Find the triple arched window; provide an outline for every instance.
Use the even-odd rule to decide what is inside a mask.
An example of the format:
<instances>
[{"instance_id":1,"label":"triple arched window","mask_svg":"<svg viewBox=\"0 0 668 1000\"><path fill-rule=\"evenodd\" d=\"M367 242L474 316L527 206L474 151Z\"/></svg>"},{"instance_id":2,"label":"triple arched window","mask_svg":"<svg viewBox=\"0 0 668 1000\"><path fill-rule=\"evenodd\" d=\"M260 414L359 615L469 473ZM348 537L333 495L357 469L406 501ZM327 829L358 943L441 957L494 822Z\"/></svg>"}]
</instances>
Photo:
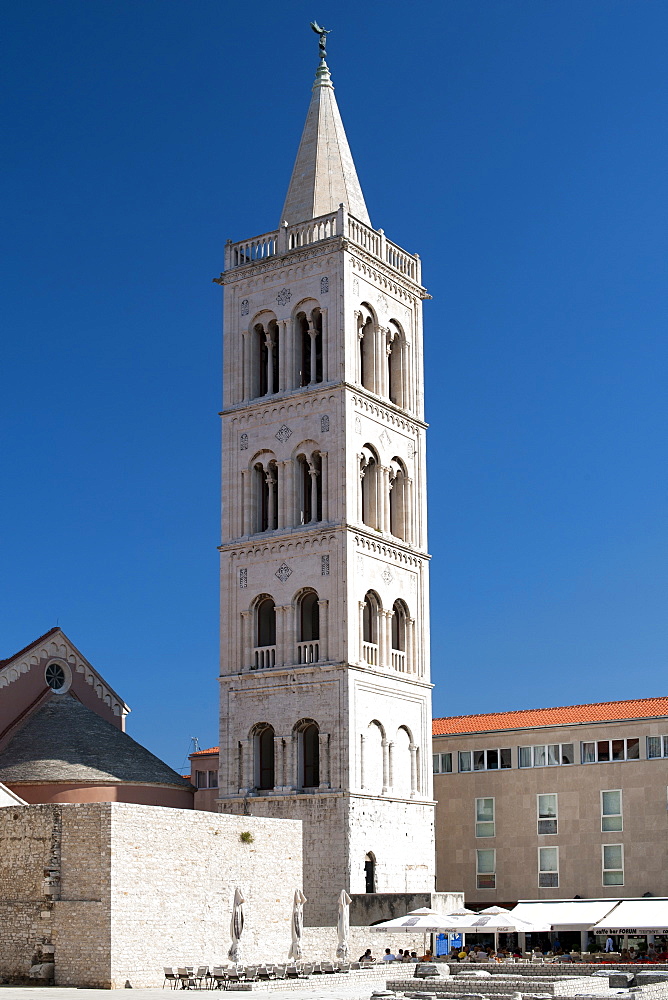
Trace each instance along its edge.
<instances>
[{"instance_id":1,"label":"triple arched window","mask_svg":"<svg viewBox=\"0 0 668 1000\"><path fill-rule=\"evenodd\" d=\"M378 395L386 398L399 407L411 410L410 377L410 350L404 330L397 320L391 319L387 327L379 325L375 312L368 303L364 303L356 313L358 347L357 370L357 381L364 388Z\"/></svg>"},{"instance_id":2,"label":"triple arched window","mask_svg":"<svg viewBox=\"0 0 668 1000\"><path fill-rule=\"evenodd\" d=\"M413 504L412 481L408 476L406 466L400 458L395 456L387 466L381 466L378 453L370 443L363 446L359 456L359 506L358 515L361 522L374 530L390 534L409 543L413 543Z\"/></svg>"},{"instance_id":3,"label":"triple arched window","mask_svg":"<svg viewBox=\"0 0 668 1000\"><path fill-rule=\"evenodd\" d=\"M253 602L250 608L241 614L246 632L242 669L265 669L275 667L323 662L327 660L327 632L328 602L321 599L315 590L307 588L298 593L290 604L277 608L271 594L261 594ZM280 614L282 620L281 641L277 643L277 619Z\"/></svg>"},{"instance_id":4,"label":"triple arched window","mask_svg":"<svg viewBox=\"0 0 668 1000\"><path fill-rule=\"evenodd\" d=\"M410 616L407 605L400 599L394 601L391 609L384 609L379 595L374 591L368 591L360 605L359 641L360 645L360 661L368 666L394 669L398 672L414 674L423 672L415 652L415 621Z\"/></svg>"},{"instance_id":5,"label":"triple arched window","mask_svg":"<svg viewBox=\"0 0 668 1000\"><path fill-rule=\"evenodd\" d=\"M323 310L313 299L301 306L289 320L279 321L273 313L262 312L253 320L243 336L243 399L254 399L321 383L326 379L326 364Z\"/></svg>"}]
</instances>

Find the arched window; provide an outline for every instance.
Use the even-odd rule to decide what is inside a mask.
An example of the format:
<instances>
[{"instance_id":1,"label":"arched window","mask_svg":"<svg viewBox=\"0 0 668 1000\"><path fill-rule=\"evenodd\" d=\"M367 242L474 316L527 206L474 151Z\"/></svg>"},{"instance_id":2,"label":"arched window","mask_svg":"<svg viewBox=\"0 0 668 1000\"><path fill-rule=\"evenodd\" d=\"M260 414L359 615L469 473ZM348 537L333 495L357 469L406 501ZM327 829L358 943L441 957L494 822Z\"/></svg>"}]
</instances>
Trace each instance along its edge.
<instances>
[{"instance_id":1,"label":"arched window","mask_svg":"<svg viewBox=\"0 0 668 1000\"><path fill-rule=\"evenodd\" d=\"M322 315L319 309L314 308L308 316L302 312L296 318L296 327L298 336L299 352L298 364L299 368L299 385L303 387L323 381L323 350Z\"/></svg>"},{"instance_id":2,"label":"arched window","mask_svg":"<svg viewBox=\"0 0 668 1000\"><path fill-rule=\"evenodd\" d=\"M376 340L374 320L369 316L363 323L359 332L360 368L360 382L363 387L373 392L377 392L377 382L375 340Z\"/></svg>"},{"instance_id":3,"label":"arched window","mask_svg":"<svg viewBox=\"0 0 668 1000\"><path fill-rule=\"evenodd\" d=\"M394 668L402 672L406 669L405 657L406 649L406 623L407 617L406 608L402 601L395 601L393 608L393 613L391 625L392 645L392 664Z\"/></svg>"},{"instance_id":4,"label":"arched window","mask_svg":"<svg viewBox=\"0 0 668 1000\"><path fill-rule=\"evenodd\" d=\"M307 788L317 787L320 783L319 740L319 730L317 724L311 723L304 728L301 733L302 755L302 787Z\"/></svg>"},{"instance_id":5,"label":"arched window","mask_svg":"<svg viewBox=\"0 0 668 1000\"><path fill-rule=\"evenodd\" d=\"M320 624L318 596L315 592L310 591L303 595L299 602L298 608L299 634L297 651L298 655L298 663L302 664L316 662L320 659Z\"/></svg>"},{"instance_id":6,"label":"arched window","mask_svg":"<svg viewBox=\"0 0 668 1000\"><path fill-rule=\"evenodd\" d=\"M322 460L319 452L315 452L309 457L302 455L298 456L298 483L300 503L300 523L305 524L322 520Z\"/></svg>"},{"instance_id":7,"label":"arched window","mask_svg":"<svg viewBox=\"0 0 668 1000\"><path fill-rule=\"evenodd\" d=\"M268 461L265 466L262 462L257 462L253 469L254 481L255 509L255 531L260 532L278 529L278 467L276 461Z\"/></svg>"},{"instance_id":8,"label":"arched window","mask_svg":"<svg viewBox=\"0 0 668 1000\"><path fill-rule=\"evenodd\" d=\"M412 743L411 735L407 728L403 726L397 730L392 749L392 777L393 793L400 797L408 798L413 790L411 775L411 754L410 747Z\"/></svg>"},{"instance_id":9,"label":"arched window","mask_svg":"<svg viewBox=\"0 0 668 1000\"><path fill-rule=\"evenodd\" d=\"M401 407L407 407L406 390L407 347L403 333L396 322L391 321L389 328L388 346L389 350L387 359L388 367L388 394L391 401Z\"/></svg>"},{"instance_id":10,"label":"arched window","mask_svg":"<svg viewBox=\"0 0 668 1000\"><path fill-rule=\"evenodd\" d=\"M362 522L372 528L379 530L379 518L380 508L378 492L378 460L376 455L369 445L365 445L362 451L360 463L361 517Z\"/></svg>"},{"instance_id":11,"label":"arched window","mask_svg":"<svg viewBox=\"0 0 668 1000\"><path fill-rule=\"evenodd\" d=\"M362 613L362 631L363 641L362 660L372 666L378 666L378 623L380 603L374 592L367 592L364 599Z\"/></svg>"},{"instance_id":12,"label":"arched window","mask_svg":"<svg viewBox=\"0 0 668 1000\"><path fill-rule=\"evenodd\" d=\"M365 885L365 893L376 893L376 862L374 854L370 852L366 854L364 863Z\"/></svg>"},{"instance_id":13,"label":"arched window","mask_svg":"<svg viewBox=\"0 0 668 1000\"><path fill-rule=\"evenodd\" d=\"M279 330L277 322L272 319L265 324L259 323L255 325L253 337L254 339L253 352L255 360L254 389L254 396L262 396L279 392Z\"/></svg>"},{"instance_id":14,"label":"arched window","mask_svg":"<svg viewBox=\"0 0 668 1000\"><path fill-rule=\"evenodd\" d=\"M255 668L273 667L275 665L276 619L275 605L272 597L266 596L259 601L256 608L256 643L254 663Z\"/></svg>"},{"instance_id":15,"label":"arched window","mask_svg":"<svg viewBox=\"0 0 668 1000\"><path fill-rule=\"evenodd\" d=\"M394 458L390 464L390 530L393 535L407 541L408 501L407 476L404 465L398 458Z\"/></svg>"},{"instance_id":16,"label":"arched window","mask_svg":"<svg viewBox=\"0 0 668 1000\"><path fill-rule=\"evenodd\" d=\"M275 781L274 762L274 730L270 725L266 725L257 732L255 737L256 759L256 787L262 790L269 790L274 788Z\"/></svg>"}]
</instances>

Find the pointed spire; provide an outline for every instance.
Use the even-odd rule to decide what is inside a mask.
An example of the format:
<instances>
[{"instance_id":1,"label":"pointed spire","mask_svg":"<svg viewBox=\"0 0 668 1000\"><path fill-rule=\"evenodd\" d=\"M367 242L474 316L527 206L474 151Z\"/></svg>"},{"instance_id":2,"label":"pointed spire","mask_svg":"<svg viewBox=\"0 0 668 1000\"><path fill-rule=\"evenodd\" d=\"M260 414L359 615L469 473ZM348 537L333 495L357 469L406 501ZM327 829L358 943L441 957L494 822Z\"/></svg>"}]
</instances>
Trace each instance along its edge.
<instances>
[{"instance_id":1,"label":"pointed spire","mask_svg":"<svg viewBox=\"0 0 668 1000\"><path fill-rule=\"evenodd\" d=\"M317 71L305 124L280 221L290 224L300 223L337 210L342 202L349 213L367 225L371 225L338 107L330 74L323 52L324 47L321 39L321 60Z\"/></svg>"}]
</instances>

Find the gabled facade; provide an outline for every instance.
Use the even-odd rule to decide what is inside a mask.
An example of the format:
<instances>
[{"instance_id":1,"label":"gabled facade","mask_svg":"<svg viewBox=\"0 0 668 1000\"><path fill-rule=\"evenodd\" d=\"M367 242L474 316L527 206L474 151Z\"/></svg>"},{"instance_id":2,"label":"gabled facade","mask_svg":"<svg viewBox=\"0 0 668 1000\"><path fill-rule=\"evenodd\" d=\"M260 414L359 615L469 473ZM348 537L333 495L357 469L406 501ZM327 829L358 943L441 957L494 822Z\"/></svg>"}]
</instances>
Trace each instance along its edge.
<instances>
[{"instance_id":1,"label":"gabled facade","mask_svg":"<svg viewBox=\"0 0 668 1000\"><path fill-rule=\"evenodd\" d=\"M28 803L68 803L118 801L192 809L194 791L188 780L183 778L125 733L125 719L130 709L77 649L60 628L54 628L9 658L0 661L0 781Z\"/></svg>"},{"instance_id":2,"label":"gabled facade","mask_svg":"<svg viewBox=\"0 0 668 1000\"><path fill-rule=\"evenodd\" d=\"M423 392L421 263L371 226L335 98L329 70L323 57L318 68L307 119L278 230L226 246L226 269L219 280L224 290L224 362L219 805L222 810L304 820L304 883L311 922L332 922L339 893L430 891L434 890L428 626L428 573Z\"/></svg>"}]
</instances>

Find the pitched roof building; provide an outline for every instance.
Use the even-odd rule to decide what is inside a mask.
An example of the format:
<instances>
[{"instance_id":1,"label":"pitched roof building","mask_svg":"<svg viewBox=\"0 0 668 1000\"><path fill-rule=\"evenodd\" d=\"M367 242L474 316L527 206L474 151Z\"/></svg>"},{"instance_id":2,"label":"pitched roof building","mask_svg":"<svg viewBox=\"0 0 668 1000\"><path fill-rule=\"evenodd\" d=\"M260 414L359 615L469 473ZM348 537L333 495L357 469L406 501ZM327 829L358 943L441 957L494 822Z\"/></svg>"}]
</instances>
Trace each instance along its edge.
<instances>
[{"instance_id":1,"label":"pitched roof building","mask_svg":"<svg viewBox=\"0 0 668 1000\"><path fill-rule=\"evenodd\" d=\"M70 641L60 628L53 628L12 656L0 661L0 781L28 803L114 801L192 808L193 790L188 779L182 777L125 733L125 719L130 709Z\"/></svg>"}]
</instances>

